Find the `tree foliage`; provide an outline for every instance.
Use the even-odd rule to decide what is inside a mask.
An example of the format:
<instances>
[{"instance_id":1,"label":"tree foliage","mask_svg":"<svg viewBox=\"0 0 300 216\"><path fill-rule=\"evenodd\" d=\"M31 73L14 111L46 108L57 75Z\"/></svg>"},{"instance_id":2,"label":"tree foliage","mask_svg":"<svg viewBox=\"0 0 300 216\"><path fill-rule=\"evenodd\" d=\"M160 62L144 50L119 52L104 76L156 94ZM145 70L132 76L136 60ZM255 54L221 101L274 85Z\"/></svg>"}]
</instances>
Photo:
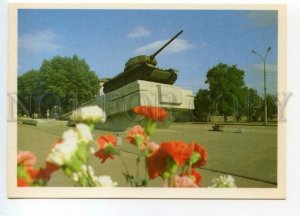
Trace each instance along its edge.
<instances>
[{"instance_id":1,"label":"tree foliage","mask_svg":"<svg viewBox=\"0 0 300 216\"><path fill-rule=\"evenodd\" d=\"M211 108L212 103L210 93L210 91L206 89L199 89L195 97L195 102L194 100L195 108L194 113L198 120L203 121L209 121L209 119L211 112Z\"/></svg>"},{"instance_id":2,"label":"tree foliage","mask_svg":"<svg viewBox=\"0 0 300 216\"><path fill-rule=\"evenodd\" d=\"M250 88L248 89L247 90L247 105L246 107L247 111L246 113L248 121L259 121L261 118L263 110L263 101L261 97L260 97L255 89L251 88Z\"/></svg>"},{"instance_id":3,"label":"tree foliage","mask_svg":"<svg viewBox=\"0 0 300 216\"><path fill-rule=\"evenodd\" d=\"M267 115L268 119L276 119L277 117L278 109L277 105L277 101L278 99L276 95L268 94L267 95L266 99L267 103Z\"/></svg>"},{"instance_id":4,"label":"tree foliage","mask_svg":"<svg viewBox=\"0 0 300 216\"><path fill-rule=\"evenodd\" d=\"M69 112L77 106L94 98L99 88L98 83L98 78L93 70L92 72L84 59L79 59L75 54L72 58L56 56L50 60L44 60L39 71L33 70L29 71L21 76L18 77L18 95L19 99L24 105L28 107L28 98L31 96L34 103L30 110L30 115L34 112L40 113L44 115L47 109L60 108L61 112Z\"/></svg>"},{"instance_id":5,"label":"tree foliage","mask_svg":"<svg viewBox=\"0 0 300 216\"><path fill-rule=\"evenodd\" d=\"M236 65L228 66L230 65L220 63L212 68L207 72L207 76L206 83L209 84L209 89L211 96L212 100L214 103L214 111L224 116L224 121L227 121L227 116L232 115L236 116L237 120L243 115L242 111L245 104L243 99L246 91L246 88L244 80L244 70L238 69Z\"/></svg>"},{"instance_id":6,"label":"tree foliage","mask_svg":"<svg viewBox=\"0 0 300 216\"><path fill-rule=\"evenodd\" d=\"M36 98L41 95L43 91L43 87L41 83L41 72L40 74L38 70L30 70L18 78L18 91L19 113L22 113L23 110L23 114L28 114L34 111L35 110Z\"/></svg>"},{"instance_id":7,"label":"tree foliage","mask_svg":"<svg viewBox=\"0 0 300 216\"><path fill-rule=\"evenodd\" d=\"M223 115L226 122L228 116L235 116L236 121L240 121L241 117L245 116L248 121L264 121L264 98L258 94L256 89L246 87L244 79L244 71L237 68L236 65L229 66L229 65L220 63L208 70L206 82L209 86L209 89L199 89L195 97L195 108L194 113L198 120L203 121L210 121L210 115ZM277 96L269 94L267 94L268 119L276 119L278 110L277 109Z\"/></svg>"}]
</instances>

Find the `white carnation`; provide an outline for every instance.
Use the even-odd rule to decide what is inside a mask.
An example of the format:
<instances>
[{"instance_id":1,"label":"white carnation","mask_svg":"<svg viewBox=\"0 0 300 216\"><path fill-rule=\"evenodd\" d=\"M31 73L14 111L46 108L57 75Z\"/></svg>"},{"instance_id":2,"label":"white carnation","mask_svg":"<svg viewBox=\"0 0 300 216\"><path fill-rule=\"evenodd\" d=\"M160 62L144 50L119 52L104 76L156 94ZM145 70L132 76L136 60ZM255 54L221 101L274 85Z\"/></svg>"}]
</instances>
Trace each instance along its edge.
<instances>
[{"instance_id":1,"label":"white carnation","mask_svg":"<svg viewBox=\"0 0 300 216\"><path fill-rule=\"evenodd\" d=\"M63 154L61 152L55 151L52 150L50 154L47 157L46 161L53 163L59 166L62 166L64 163Z\"/></svg>"},{"instance_id":2,"label":"white carnation","mask_svg":"<svg viewBox=\"0 0 300 216\"><path fill-rule=\"evenodd\" d=\"M60 166L64 165L65 164L70 161L71 157L74 155L77 150L77 140L75 139L67 139L69 140L64 140L62 143L58 144L53 148L52 149L48 156L46 160L49 162L56 164Z\"/></svg>"},{"instance_id":3,"label":"white carnation","mask_svg":"<svg viewBox=\"0 0 300 216\"><path fill-rule=\"evenodd\" d=\"M71 120L80 122L83 121L94 122L94 123L98 122L102 122L102 123L106 121L106 115L104 111L99 107L96 104L95 106L91 106L85 107L80 108L74 111L73 112L70 118Z\"/></svg>"},{"instance_id":4,"label":"white carnation","mask_svg":"<svg viewBox=\"0 0 300 216\"><path fill-rule=\"evenodd\" d=\"M95 154L96 150L94 147L90 147L89 150L90 154L93 154L91 155Z\"/></svg>"},{"instance_id":5,"label":"white carnation","mask_svg":"<svg viewBox=\"0 0 300 216\"><path fill-rule=\"evenodd\" d=\"M85 142L89 142L93 140L93 136L92 136L90 128L86 125L81 123L79 124L76 125L77 132L78 130L79 139L83 140Z\"/></svg>"},{"instance_id":6,"label":"white carnation","mask_svg":"<svg viewBox=\"0 0 300 216\"><path fill-rule=\"evenodd\" d=\"M117 182L113 182L110 176L102 175L104 176L95 177L95 181L97 186L104 187L114 187L118 185Z\"/></svg>"},{"instance_id":7,"label":"white carnation","mask_svg":"<svg viewBox=\"0 0 300 216\"><path fill-rule=\"evenodd\" d=\"M83 164L81 167L83 172L86 173L87 171L87 165Z\"/></svg>"},{"instance_id":8,"label":"white carnation","mask_svg":"<svg viewBox=\"0 0 300 216\"><path fill-rule=\"evenodd\" d=\"M62 137L64 141L72 141L77 142L78 138L78 134L73 130L70 129L70 130L64 132Z\"/></svg>"},{"instance_id":9,"label":"white carnation","mask_svg":"<svg viewBox=\"0 0 300 216\"><path fill-rule=\"evenodd\" d=\"M214 178L212 181L213 183L212 187L219 188L236 188L237 186L235 184L235 179L230 175L223 175L218 178Z\"/></svg>"}]
</instances>

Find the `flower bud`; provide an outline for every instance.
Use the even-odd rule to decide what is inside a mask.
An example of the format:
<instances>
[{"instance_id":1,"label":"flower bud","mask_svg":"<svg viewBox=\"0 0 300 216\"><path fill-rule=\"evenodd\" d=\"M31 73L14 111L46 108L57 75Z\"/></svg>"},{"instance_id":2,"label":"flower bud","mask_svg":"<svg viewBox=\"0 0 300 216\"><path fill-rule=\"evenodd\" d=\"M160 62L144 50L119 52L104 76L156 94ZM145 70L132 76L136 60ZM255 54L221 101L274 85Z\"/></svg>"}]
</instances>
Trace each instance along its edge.
<instances>
[{"instance_id":1,"label":"flower bud","mask_svg":"<svg viewBox=\"0 0 300 216\"><path fill-rule=\"evenodd\" d=\"M77 173L73 173L72 176L72 180L76 182L78 182L79 178L79 177Z\"/></svg>"},{"instance_id":2,"label":"flower bud","mask_svg":"<svg viewBox=\"0 0 300 216\"><path fill-rule=\"evenodd\" d=\"M94 147L90 147L89 150L90 154L93 154L91 155L95 154L96 151Z\"/></svg>"}]
</instances>

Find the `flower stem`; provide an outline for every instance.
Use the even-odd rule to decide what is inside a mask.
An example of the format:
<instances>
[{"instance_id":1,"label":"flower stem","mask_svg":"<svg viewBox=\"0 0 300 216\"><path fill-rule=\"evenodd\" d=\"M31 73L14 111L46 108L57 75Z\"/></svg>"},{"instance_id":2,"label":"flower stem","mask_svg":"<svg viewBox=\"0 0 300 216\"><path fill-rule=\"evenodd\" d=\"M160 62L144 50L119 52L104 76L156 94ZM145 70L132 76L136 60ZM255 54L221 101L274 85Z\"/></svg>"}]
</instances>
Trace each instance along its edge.
<instances>
[{"instance_id":1,"label":"flower stem","mask_svg":"<svg viewBox=\"0 0 300 216\"><path fill-rule=\"evenodd\" d=\"M139 168L140 158L140 154L137 158L136 163L137 168L136 179L136 186L139 186Z\"/></svg>"},{"instance_id":2,"label":"flower stem","mask_svg":"<svg viewBox=\"0 0 300 216\"><path fill-rule=\"evenodd\" d=\"M88 122L87 124L91 132L93 132L95 126L93 122Z\"/></svg>"},{"instance_id":3,"label":"flower stem","mask_svg":"<svg viewBox=\"0 0 300 216\"><path fill-rule=\"evenodd\" d=\"M173 187L173 184L172 177L169 177L168 183L169 185L169 187Z\"/></svg>"},{"instance_id":4,"label":"flower stem","mask_svg":"<svg viewBox=\"0 0 300 216\"><path fill-rule=\"evenodd\" d=\"M116 154L118 155L122 163L127 175L130 176L128 169L125 162L124 161L120 153ZM129 184L130 182L131 187L133 187L133 184L131 179L129 179Z\"/></svg>"},{"instance_id":5,"label":"flower stem","mask_svg":"<svg viewBox=\"0 0 300 216\"><path fill-rule=\"evenodd\" d=\"M145 170L144 173L145 171L144 175L145 185L146 187L148 183L147 167L147 161L145 156L144 158L144 165Z\"/></svg>"},{"instance_id":6,"label":"flower stem","mask_svg":"<svg viewBox=\"0 0 300 216\"><path fill-rule=\"evenodd\" d=\"M88 169L87 171L87 181L89 186L91 187L95 187L96 185Z\"/></svg>"},{"instance_id":7,"label":"flower stem","mask_svg":"<svg viewBox=\"0 0 300 216\"><path fill-rule=\"evenodd\" d=\"M136 156L140 155L140 154L129 151L121 149L119 149L119 151L124 152L131 154L138 155Z\"/></svg>"}]
</instances>

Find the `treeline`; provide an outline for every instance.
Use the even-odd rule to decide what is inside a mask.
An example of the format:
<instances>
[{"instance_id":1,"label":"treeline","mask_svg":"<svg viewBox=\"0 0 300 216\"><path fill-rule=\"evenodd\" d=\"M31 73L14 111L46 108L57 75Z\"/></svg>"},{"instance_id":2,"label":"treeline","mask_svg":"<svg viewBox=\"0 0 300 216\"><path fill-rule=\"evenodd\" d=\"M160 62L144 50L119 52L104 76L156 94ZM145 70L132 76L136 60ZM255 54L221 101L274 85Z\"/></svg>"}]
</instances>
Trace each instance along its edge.
<instances>
[{"instance_id":1,"label":"treeline","mask_svg":"<svg viewBox=\"0 0 300 216\"><path fill-rule=\"evenodd\" d=\"M48 109L54 117L61 114L72 110L79 105L94 98L99 89L98 78L94 71L91 70L85 60L81 59L74 55L73 58L56 56L50 60L44 60L39 70L31 70L18 77L18 114L27 115L32 116L35 112L44 117Z\"/></svg>"},{"instance_id":2,"label":"treeline","mask_svg":"<svg viewBox=\"0 0 300 216\"><path fill-rule=\"evenodd\" d=\"M195 96L195 108L194 113L199 121L210 121L212 115L220 115L224 117L224 122L227 121L228 116L233 116L238 123L244 116L247 121L264 121L264 95L260 96L256 90L245 85L244 76L244 70L238 69L236 65L229 66L229 65L221 63L208 70L205 82L209 85L209 89L200 89ZM277 116L277 96L275 95L267 94L266 98L268 111L267 113L268 119L276 120Z\"/></svg>"}]
</instances>

